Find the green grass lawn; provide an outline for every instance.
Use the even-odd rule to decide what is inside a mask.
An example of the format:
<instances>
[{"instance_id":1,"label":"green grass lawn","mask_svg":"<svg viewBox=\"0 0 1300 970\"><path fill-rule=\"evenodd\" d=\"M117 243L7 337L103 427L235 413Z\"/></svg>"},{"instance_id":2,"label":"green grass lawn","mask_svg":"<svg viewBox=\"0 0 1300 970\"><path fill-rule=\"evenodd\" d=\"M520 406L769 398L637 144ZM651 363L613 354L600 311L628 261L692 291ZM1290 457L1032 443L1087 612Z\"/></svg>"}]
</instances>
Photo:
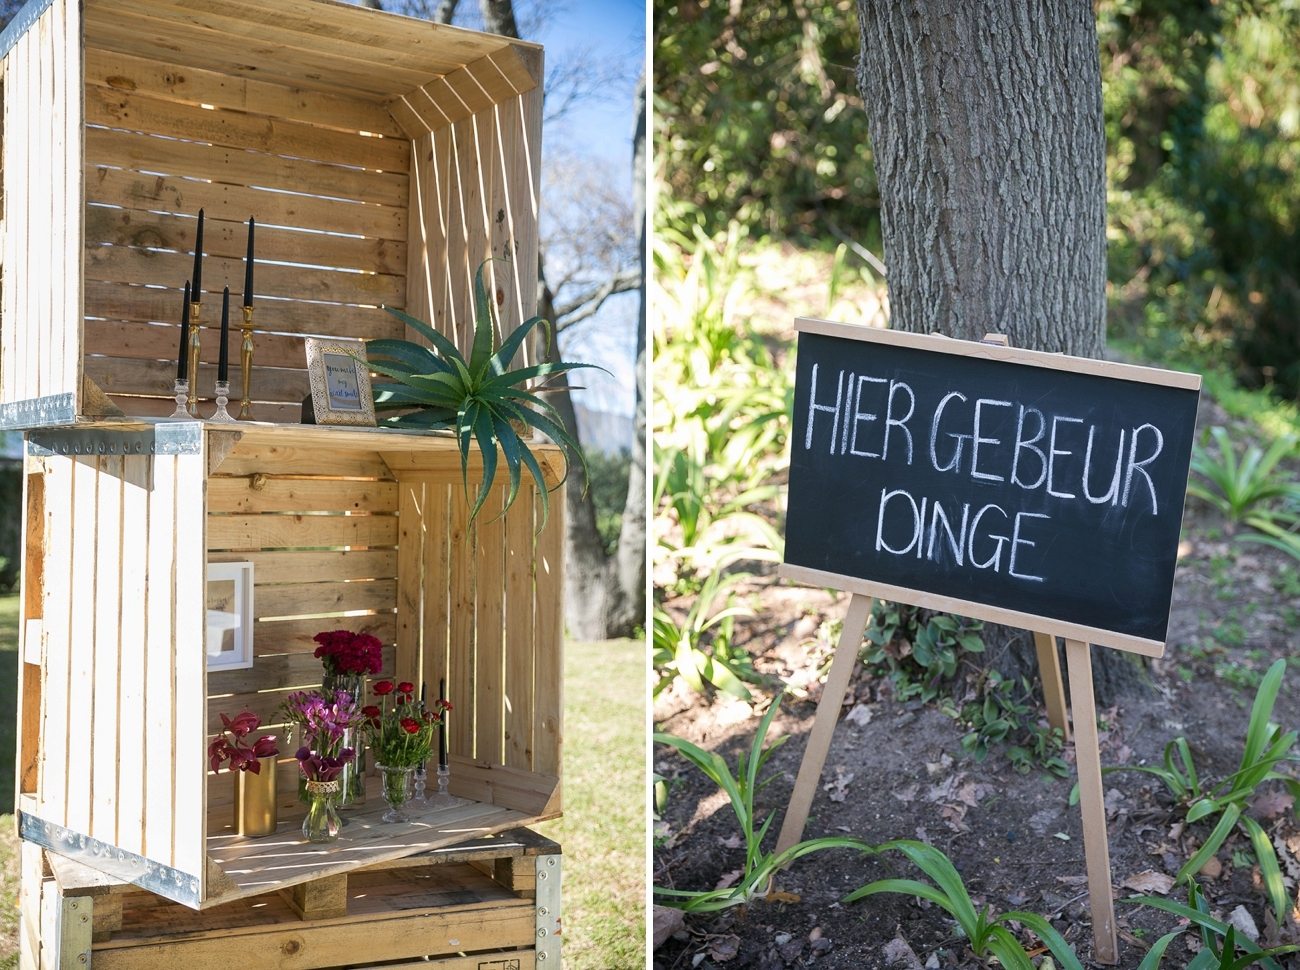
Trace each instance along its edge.
<instances>
[{"instance_id":1,"label":"green grass lawn","mask_svg":"<svg viewBox=\"0 0 1300 970\"><path fill-rule=\"evenodd\" d=\"M563 948L565 970L640 970L645 966L646 938L645 924L646 848L645 828L646 656L643 641L614 641L590 644L566 644L563 776L564 818L538 826L539 832L563 845Z\"/></svg>"},{"instance_id":2,"label":"green grass lawn","mask_svg":"<svg viewBox=\"0 0 1300 970\"><path fill-rule=\"evenodd\" d=\"M566 645L565 681L564 818L537 827L544 835L561 843L564 851L563 898L564 966L570 970L639 970L645 966L645 873L644 780L646 724L644 643L615 640L607 643ZM0 597L0 809L12 806L15 751L18 597ZM12 814L0 815L0 970L16 966L18 857Z\"/></svg>"}]
</instances>

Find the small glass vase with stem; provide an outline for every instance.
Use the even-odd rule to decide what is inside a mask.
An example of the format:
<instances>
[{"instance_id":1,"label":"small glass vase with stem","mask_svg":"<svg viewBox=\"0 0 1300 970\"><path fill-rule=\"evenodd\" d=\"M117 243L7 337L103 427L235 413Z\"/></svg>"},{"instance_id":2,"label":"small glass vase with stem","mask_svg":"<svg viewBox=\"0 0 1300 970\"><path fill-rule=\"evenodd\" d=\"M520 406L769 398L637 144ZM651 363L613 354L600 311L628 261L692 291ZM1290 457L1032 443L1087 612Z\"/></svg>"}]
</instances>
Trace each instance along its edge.
<instances>
[{"instance_id":1,"label":"small glass vase with stem","mask_svg":"<svg viewBox=\"0 0 1300 970\"><path fill-rule=\"evenodd\" d=\"M411 777L416 767L428 761L433 751L435 730L441 719L441 711L430 711L414 699L414 684L405 682L395 685L388 680L374 684L374 692L380 699L380 705L364 707L363 713L367 718L367 732L369 744L376 757L376 766L384 775L384 796L391 810L382 817L385 822L402 822L410 820L404 809L410 799Z\"/></svg>"},{"instance_id":2,"label":"small glass vase with stem","mask_svg":"<svg viewBox=\"0 0 1300 970\"><path fill-rule=\"evenodd\" d=\"M355 760L356 748L346 740L366 721L362 711L346 691L314 691L294 692L282 703L280 711L283 719L301 727L303 745L296 753L305 781L301 788L309 806L308 816L303 828L304 836L312 841L332 841L338 833L337 807L342 786L339 779L347 765Z\"/></svg>"}]
</instances>

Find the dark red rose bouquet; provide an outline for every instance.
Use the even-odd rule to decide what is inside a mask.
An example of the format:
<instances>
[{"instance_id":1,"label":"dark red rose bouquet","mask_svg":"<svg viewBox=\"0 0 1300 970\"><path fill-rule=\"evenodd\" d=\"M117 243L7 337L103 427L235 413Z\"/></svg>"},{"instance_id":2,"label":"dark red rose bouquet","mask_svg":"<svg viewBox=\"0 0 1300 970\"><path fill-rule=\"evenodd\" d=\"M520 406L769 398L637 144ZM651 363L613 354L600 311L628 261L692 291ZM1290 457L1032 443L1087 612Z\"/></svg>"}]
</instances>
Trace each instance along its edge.
<instances>
[{"instance_id":1,"label":"dark red rose bouquet","mask_svg":"<svg viewBox=\"0 0 1300 970\"><path fill-rule=\"evenodd\" d=\"M322 661L328 674L336 675L378 675L382 665L382 642L370 634L353 632L344 630L317 633L313 639L320 645L314 652L314 656Z\"/></svg>"}]
</instances>

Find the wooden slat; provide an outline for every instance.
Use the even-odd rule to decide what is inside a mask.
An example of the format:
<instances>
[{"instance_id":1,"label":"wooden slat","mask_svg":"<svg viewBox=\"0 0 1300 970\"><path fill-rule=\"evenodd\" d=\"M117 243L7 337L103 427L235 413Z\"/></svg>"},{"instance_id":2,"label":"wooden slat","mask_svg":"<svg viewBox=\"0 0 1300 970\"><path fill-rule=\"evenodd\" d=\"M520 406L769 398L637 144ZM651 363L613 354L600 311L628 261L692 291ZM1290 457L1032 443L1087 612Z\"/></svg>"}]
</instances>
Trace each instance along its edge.
<instances>
[{"instance_id":1,"label":"wooden slat","mask_svg":"<svg viewBox=\"0 0 1300 970\"><path fill-rule=\"evenodd\" d=\"M155 174L206 179L229 185L251 186L396 206L405 205L409 179L403 172L379 172L196 142L189 142L115 129L88 128L86 134L86 157L91 165L106 165Z\"/></svg>"},{"instance_id":2,"label":"wooden slat","mask_svg":"<svg viewBox=\"0 0 1300 970\"><path fill-rule=\"evenodd\" d=\"M404 681L416 682L421 663L422 577L423 548L427 531L422 517L426 499L424 483L418 480L399 482L400 500L398 512L398 581L396 585L397 633L397 676Z\"/></svg>"},{"instance_id":3,"label":"wooden slat","mask_svg":"<svg viewBox=\"0 0 1300 970\"><path fill-rule=\"evenodd\" d=\"M62 4L52 4L39 23L41 93L39 106L38 141L30 147L37 159L36 171L41 176L35 208L39 215L33 227L35 231L29 241L29 255L35 257L38 275L35 280L40 332L40 349L36 369L38 376L37 396L53 392L56 386L52 373L62 364L54 349L64 321L55 319L56 301L61 303L64 270L56 236L62 230L53 223L62 212L55 212L55 198L61 203L65 165L61 142L63 113L58 91L58 73L66 63L66 55L54 48L63 46L61 23Z\"/></svg>"},{"instance_id":4,"label":"wooden slat","mask_svg":"<svg viewBox=\"0 0 1300 970\"><path fill-rule=\"evenodd\" d=\"M43 634L46 639L43 694L44 702L40 747L41 759L38 787L40 817L52 820L65 818L67 798L71 636L72 612L73 541L72 528L74 508L73 461L66 457L43 458L45 493L45 529L47 540L44 574Z\"/></svg>"},{"instance_id":5,"label":"wooden slat","mask_svg":"<svg viewBox=\"0 0 1300 970\"><path fill-rule=\"evenodd\" d=\"M256 234L256 258L260 261L279 261L358 270L401 276L406 272L406 241L297 231L259 225ZM86 239L91 242L192 253L197 222L196 213L182 216L143 210L91 206L86 209ZM205 212L204 247L206 255L220 258L241 260L246 252L247 216L241 221L220 220ZM182 299L178 293L173 304L178 308Z\"/></svg>"},{"instance_id":6,"label":"wooden slat","mask_svg":"<svg viewBox=\"0 0 1300 970\"><path fill-rule=\"evenodd\" d=\"M118 734L118 697L121 676L120 661L121 610L120 591L122 560L122 461L122 456L103 456L98 458L98 484L93 597L89 599L93 617L93 659L94 695L89 737L83 733L80 742L90 741L92 768L90 777L91 811L88 829L76 829L115 845L119 843L117 828Z\"/></svg>"},{"instance_id":7,"label":"wooden slat","mask_svg":"<svg viewBox=\"0 0 1300 970\"><path fill-rule=\"evenodd\" d=\"M400 336L404 326L382 310L339 305L307 303L289 300L260 300L255 307L255 366L262 365L257 353L260 337L267 331L273 331L324 336L356 336L365 339ZM180 290L165 290L121 283L88 281L86 285L86 315L92 317L101 317L111 321L162 322L178 326L182 298ZM210 297L206 303L205 322L214 305ZM219 326L219 304L216 304L217 321ZM174 358L176 351L174 347L169 354Z\"/></svg>"},{"instance_id":8,"label":"wooden slat","mask_svg":"<svg viewBox=\"0 0 1300 970\"><path fill-rule=\"evenodd\" d=\"M253 668L211 672L208 677L208 697L216 697L262 691L289 689L320 688L323 674L322 661L307 653L282 653L277 655L261 656ZM395 648L386 646L383 655L384 669L392 670L395 656ZM232 716L237 713L222 702L215 705L214 715L223 711ZM294 753L281 744L282 752L287 757ZM330 624L317 620L320 629L328 629ZM292 775L297 776L297 766L294 762Z\"/></svg>"},{"instance_id":9,"label":"wooden slat","mask_svg":"<svg viewBox=\"0 0 1300 970\"><path fill-rule=\"evenodd\" d=\"M82 8L80 4L61 0L66 10L66 37L61 41L68 55L67 70L64 152L64 196L55 217L66 226L65 251L58 256L65 268L63 347L61 353L64 390L76 390L78 402L82 400L82 357L80 350L83 337L84 307L84 276L85 188L82 164L84 160L84 90L81 80L84 68L84 45L82 39Z\"/></svg>"},{"instance_id":10,"label":"wooden slat","mask_svg":"<svg viewBox=\"0 0 1300 970\"><path fill-rule=\"evenodd\" d=\"M504 762L502 739L504 719L504 685L505 673L503 637L504 619L505 524L500 514L504 506L505 488L493 487L481 510L477 532L476 647L475 676L476 686L475 707L476 729L475 756L480 760L499 764Z\"/></svg>"},{"instance_id":11,"label":"wooden slat","mask_svg":"<svg viewBox=\"0 0 1300 970\"><path fill-rule=\"evenodd\" d=\"M468 311L458 320L461 345L468 352L473 340L473 286L477 270L488 255L488 228L491 218L487 210L489 186L491 171L486 163L493 149L490 128L485 119L475 116L456 123L452 127L457 134L457 148L456 161L459 167L458 185L465 230L465 284L467 297L463 305ZM490 267L484 277L491 276Z\"/></svg>"},{"instance_id":12,"label":"wooden slat","mask_svg":"<svg viewBox=\"0 0 1300 970\"><path fill-rule=\"evenodd\" d=\"M438 697L440 679L448 678L449 590L450 561L449 544L449 485L426 481L423 519L426 532L424 546L424 627L422 683L427 686L428 698Z\"/></svg>"},{"instance_id":13,"label":"wooden slat","mask_svg":"<svg viewBox=\"0 0 1300 970\"><path fill-rule=\"evenodd\" d=\"M0 401L9 402L17 400L16 362L18 358L17 295L22 289L16 284L17 257L4 255L19 252L17 230L18 221L17 210L26 197L25 182L19 180L18 167L26 153L13 150L14 140L11 134L0 142L0 175L12 193L14 185L22 186L11 201L0 188L0 203L5 209L0 215L0 259L4 260L0 270L4 273L0 292L0 346L7 349L0 357ZM24 47L20 41L0 63L4 83L0 85L5 131L11 133L18 132L18 120L22 115L16 108L21 99L20 85L23 74L19 68Z\"/></svg>"},{"instance_id":14,"label":"wooden slat","mask_svg":"<svg viewBox=\"0 0 1300 970\"><path fill-rule=\"evenodd\" d=\"M254 565L255 586L259 588L270 584L339 582L348 580L395 579L397 574L396 551L381 550L355 550L331 552L252 552L238 553L218 552L209 554L209 562L251 561ZM209 478L209 487L221 479Z\"/></svg>"},{"instance_id":15,"label":"wooden slat","mask_svg":"<svg viewBox=\"0 0 1300 970\"><path fill-rule=\"evenodd\" d=\"M342 446L330 447L317 444L303 444L253 443L246 436L217 468L220 475L249 475L253 474L338 477L345 478L375 478L392 479L392 474L385 462L372 452L345 450Z\"/></svg>"},{"instance_id":16,"label":"wooden slat","mask_svg":"<svg viewBox=\"0 0 1300 970\"><path fill-rule=\"evenodd\" d=\"M176 213L195 213L203 207L207 217L236 222L246 221L251 212L261 222L307 230L336 231L343 226L357 235L403 241L407 238L406 208L342 201L323 197L264 192L255 189L147 175L88 163L84 168L87 202L113 206Z\"/></svg>"},{"instance_id":17,"label":"wooden slat","mask_svg":"<svg viewBox=\"0 0 1300 970\"><path fill-rule=\"evenodd\" d=\"M481 112L537 86L537 82L529 72L513 48L505 47L405 94L400 101L415 117L418 127L408 122L405 129L409 137L415 138Z\"/></svg>"},{"instance_id":18,"label":"wooden slat","mask_svg":"<svg viewBox=\"0 0 1300 970\"><path fill-rule=\"evenodd\" d=\"M389 512L397 510L397 484L392 482L363 482L280 479L268 479L256 485L248 478L213 477L208 482L208 512L235 512L248 513L302 511L342 511Z\"/></svg>"},{"instance_id":19,"label":"wooden slat","mask_svg":"<svg viewBox=\"0 0 1300 970\"><path fill-rule=\"evenodd\" d=\"M151 458L133 455L123 459L120 671L119 746L122 756L118 765L118 834L115 844L138 854L143 853L144 775L145 746L144 693L147 673L146 626L149 595L168 596L165 585L156 581L148 585L148 519Z\"/></svg>"},{"instance_id":20,"label":"wooden slat","mask_svg":"<svg viewBox=\"0 0 1300 970\"><path fill-rule=\"evenodd\" d=\"M258 619L360 610L392 610L397 600L397 582L393 580L375 580L362 582L285 584L257 588L254 609Z\"/></svg>"},{"instance_id":21,"label":"wooden slat","mask_svg":"<svg viewBox=\"0 0 1300 970\"><path fill-rule=\"evenodd\" d=\"M550 495L550 517L537 539L536 594L534 745L533 769L541 774L559 776L561 767L563 692L563 621L565 501L563 486ZM538 521L541 516L539 498Z\"/></svg>"},{"instance_id":22,"label":"wooden slat","mask_svg":"<svg viewBox=\"0 0 1300 970\"><path fill-rule=\"evenodd\" d=\"M86 322L84 350L87 355L167 360L173 366L179 343L179 326L109 320L90 320ZM297 368L305 366L305 345L303 337L254 332L255 358L259 366ZM216 365L220 351L219 339L203 341L201 358L205 363ZM236 357L238 332L231 327L231 357ZM176 314L180 312L180 300L178 296Z\"/></svg>"},{"instance_id":23,"label":"wooden slat","mask_svg":"<svg viewBox=\"0 0 1300 970\"><path fill-rule=\"evenodd\" d=\"M391 515L344 516L340 515L291 515L265 514L210 516L208 524L208 542L211 549L311 548L349 546L395 546L397 542L397 519Z\"/></svg>"},{"instance_id":24,"label":"wooden slat","mask_svg":"<svg viewBox=\"0 0 1300 970\"><path fill-rule=\"evenodd\" d=\"M408 203L409 215L409 228L408 251L416 256L411 271L407 276L406 308L408 313L426 322L434 321L435 317L431 301L433 264L429 259L431 233L440 233L440 228L436 223L437 214L433 180L432 136L426 135L411 142L412 156Z\"/></svg>"},{"instance_id":25,"label":"wooden slat","mask_svg":"<svg viewBox=\"0 0 1300 970\"><path fill-rule=\"evenodd\" d=\"M175 700L173 696L173 672L175 620L175 591L172 583L156 580L147 605L144 711L145 726L143 771L145 782L144 841L143 853L146 857L162 860L171 858L174 819L172 801L175 765L172 732ZM159 456L152 459L152 487L149 504L148 556L149 577L171 577L175 563L177 539L175 525L177 497L176 456Z\"/></svg>"},{"instance_id":26,"label":"wooden slat","mask_svg":"<svg viewBox=\"0 0 1300 970\"><path fill-rule=\"evenodd\" d=\"M409 163L408 147L399 139L379 139L302 124L280 118L268 118L234 111L210 110L116 89L86 85L86 123L207 143L231 148L288 155L321 162L387 172L405 172Z\"/></svg>"},{"instance_id":27,"label":"wooden slat","mask_svg":"<svg viewBox=\"0 0 1300 970\"><path fill-rule=\"evenodd\" d=\"M468 520L468 507L463 498L453 488L451 502L451 523L449 531L449 596L447 698L453 707L447 722L448 751L472 758L474 750L474 664L475 642L474 615L475 606L474 527Z\"/></svg>"},{"instance_id":28,"label":"wooden slat","mask_svg":"<svg viewBox=\"0 0 1300 970\"><path fill-rule=\"evenodd\" d=\"M515 262L517 255L515 206L518 200L510 185L514 157L520 152L520 103L517 97L505 101L496 108L491 118L494 125L496 150L491 157L493 181L490 209L493 216L489 225L490 237L490 250L493 256L508 261L493 263L498 289L497 311L503 336L512 333L523 321L523 292L525 288L536 291L536 268L530 264Z\"/></svg>"},{"instance_id":29,"label":"wooden slat","mask_svg":"<svg viewBox=\"0 0 1300 970\"><path fill-rule=\"evenodd\" d=\"M114 395L108 399L128 416L142 418L169 417L175 410L174 398L142 396ZM292 424L298 421L301 415L301 403L283 402L262 402L254 401L251 408L251 419L255 421L285 424ZM215 404L208 400L202 405L201 412L207 418L215 411Z\"/></svg>"},{"instance_id":30,"label":"wooden slat","mask_svg":"<svg viewBox=\"0 0 1300 970\"><path fill-rule=\"evenodd\" d=\"M94 688L95 615L93 609L75 608L71 610L70 663L71 673L68 698L67 806L64 824L77 832L90 833L92 788L89 783L94 766L93 747L87 741L88 729L93 723L95 695ZM97 505L98 471L94 457L73 460L72 547L72 604L95 603Z\"/></svg>"},{"instance_id":31,"label":"wooden slat","mask_svg":"<svg viewBox=\"0 0 1300 970\"><path fill-rule=\"evenodd\" d=\"M43 715L44 613L45 584L44 580L45 558L48 546L46 528L45 479L34 462L25 459L23 482L23 517L21 582L22 596L19 655L22 660L18 667L19 726L15 772L15 792L36 794L39 790L41 724Z\"/></svg>"},{"instance_id":32,"label":"wooden slat","mask_svg":"<svg viewBox=\"0 0 1300 970\"><path fill-rule=\"evenodd\" d=\"M448 147L445 255L447 278L446 313L441 329L464 351L472 345L464 343L466 333L471 332L473 316L470 258L467 248L468 222L472 217L472 209L465 203L468 192L466 177L471 170L463 156L472 152L472 144L465 144L464 124L447 127Z\"/></svg>"},{"instance_id":33,"label":"wooden slat","mask_svg":"<svg viewBox=\"0 0 1300 970\"><path fill-rule=\"evenodd\" d=\"M541 189L541 164L543 101L543 89L539 86L521 95L519 101L519 132L514 153L508 157L510 172L507 180L517 249L515 258L520 269L521 319L527 319L535 315L537 307L537 289L528 284L527 268L537 265L539 250L539 233L538 224ZM544 55L540 49L528 51L515 48L523 55L533 75L539 78L544 75ZM531 342L525 345L525 362L530 365L537 363L536 351Z\"/></svg>"},{"instance_id":34,"label":"wooden slat","mask_svg":"<svg viewBox=\"0 0 1300 970\"><path fill-rule=\"evenodd\" d=\"M327 618L312 618L283 621L261 621L256 625L254 638L255 650L265 650L276 654L300 652L313 653L317 645L312 639L317 632L344 627L354 632L364 632L375 636L387 645L395 643L396 631L396 619L393 611L370 615Z\"/></svg>"},{"instance_id":35,"label":"wooden slat","mask_svg":"<svg viewBox=\"0 0 1300 970\"><path fill-rule=\"evenodd\" d=\"M304 123L402 138L404 133L383 108L372 102L339 96L187 67L185 71L177 71L173 61L140 58L105 50L89 49L86 53L86 80L94 84L192 104L210 103L216 107L275 117L291 116L293 120Z\"/></svg>"},{"instance_id":36,"label":"wooden slat","mask_svg":"<svg viewBox=\"0 0 1300 970\"><path fill-rule=\"evenodd\" d=\"M176 364L172 360L141 360L136 358L87 356L84 360L85 374L107 393L166 396L173 388ZM254 395L258 400L270 400L299 404L310 389L306 370L260 367L255 364L251 370ZM205 401L212 401L217 371L215 366L205 363L199 369L197 387L193 384L195 375L191 372L192 394ZM204 330L205 339L216 339L216 333ZM210 406L204 409L205 415L210 413Z\"/></svg>"},{"instance_id":37,"label":"wooden slat","mask_svg":"<svg viewBox=\"0 0 1300 970\"><path fill-rule=\"evenodd\" d=\"M420 452L400 452L384 450L380 453L393 472L403 477L410 473L431 479L454 483L462 497L464 493L459 452L447 450ZM563 458L556 449L541 447L534 441L531 446L545 481L552 487L559 482L563 469ZM468 458L467 467L471 477L482 474L482 460L477 450L473 450ZM504 457L498 453L498 473L504 476ZM532 483L531 473L524 471L522 475L523 482Z\"/></svg>"},{"instance_id":38,"label":"wooden slat","mask_svg":"<svg viewBox=\"0 0 1300 970\"><path fill-rule=\"evenodd\" d=\"M534 612L535 604L534 581L534 490L525 486L505 516L506 574L505 659L505 765L527 771L532 768L533 745L532 741L534 708Z\"/></svg>"},{"instance_id":39,"label":"wooden slat","mask_svg":"<svg viewBox=\"0 0 1300 970\"><path fill-rule=\"evenodd\" d=\"M177 457L177 503L175 521L177 552L175 568L176 600L175 644L193 644L194 649L175 649L174 686L176 702L174 734L177 755L174 809L176 819L172 865L181 871L202 878L206 872L204 840L207 764L193 753L203 750L206 733L204 712L206 651L196 647L205 643L206 590L205 531L202 497L206 471L206 454L185 454Z\"/></svg>"},{"instance_id":40,"label":"wooden slat","mask_svg":"<svg viewBox=\"0 0 1300 970\"><path fill-rule=\"evenodd\" d=\"M256 266L258 296L371 306L405 304L405 277L336 271L270 264ZM169 253L115 246L91 245L85 250L87 279L141 284L166 285L188 278L193 264L192 254ZM219 326L219 300L222 286L230 286L233 295L242 295L245 268L243 259L221 259L208 257L204 261L204 280L209 308L204 324Z\"/></svg>"},{"instance_id":41,"label":"wooden slat","mask_svg":"<svg viewBox=\"0 0 1300 970\"><path fill-rule=\"evenodd\" d=\"M209 59L215 55L246 64L266 57L271 63L257 75L306 80L328 74L331 88L378 97L391 93L394 86L408 88L427 81L431 71L406 67L390 51L349 46L337 47L328 54L313 45L314 39L301 35L281 10L262 10L258 22L240 18L219 16L211 11L215 3L200 8L182 7L169 9L161 4L140 2L106 16L92 6L87 18L96 39L124 39L163 45L183 56L190 51L203 51Z\"/></svg>"}]
</instances>

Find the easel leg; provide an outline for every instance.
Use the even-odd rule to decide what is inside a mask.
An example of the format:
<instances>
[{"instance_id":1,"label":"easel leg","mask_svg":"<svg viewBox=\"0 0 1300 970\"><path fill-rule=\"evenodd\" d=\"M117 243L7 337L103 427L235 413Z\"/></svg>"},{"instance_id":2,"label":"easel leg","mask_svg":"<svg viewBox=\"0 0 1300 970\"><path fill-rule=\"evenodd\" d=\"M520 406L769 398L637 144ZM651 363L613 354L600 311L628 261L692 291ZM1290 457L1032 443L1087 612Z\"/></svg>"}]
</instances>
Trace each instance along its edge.
<instances>
[{"instance_id":1,"label":"easel leg","mask_svg":"<svg viewBox=\"0 0 1300 970\"><path fill-rule=\"evenodd\" d=\"M1034 632L1033 635L1048 718L1051 727L1060 729L1065 740L1069 740L1070 734L1066 713L1066 704L1064 687L1054 636L1046 633Z\"/></svg>"},{"instance_id":2,"label":"easel leg","mask_svg":"<svg viewBox=\"0 0 1300 970\"><path fill-rule=\"evenodd\" d=\"M1091 912L1093 923L1095 958L1100 964L1117 963L1117 936L1114 918L1106 821L1098 741L1089 643L1066 639L1065 643L1070 683L1071 702L1074 718L1074 733Z\"/></svg>"},{"instance_id":3,"label":"easel leg","mask_svg":"<svg viewBox=\"0 0 1300 970\"><path fill-rule=\"evenodd\" d=\"M851 674L857 659L858 649L871 613L872 597L853 593L809 737L797 778L777 842L777 853L784 851L800 841L830 745Z\"/></svg>"}]
</instances>

